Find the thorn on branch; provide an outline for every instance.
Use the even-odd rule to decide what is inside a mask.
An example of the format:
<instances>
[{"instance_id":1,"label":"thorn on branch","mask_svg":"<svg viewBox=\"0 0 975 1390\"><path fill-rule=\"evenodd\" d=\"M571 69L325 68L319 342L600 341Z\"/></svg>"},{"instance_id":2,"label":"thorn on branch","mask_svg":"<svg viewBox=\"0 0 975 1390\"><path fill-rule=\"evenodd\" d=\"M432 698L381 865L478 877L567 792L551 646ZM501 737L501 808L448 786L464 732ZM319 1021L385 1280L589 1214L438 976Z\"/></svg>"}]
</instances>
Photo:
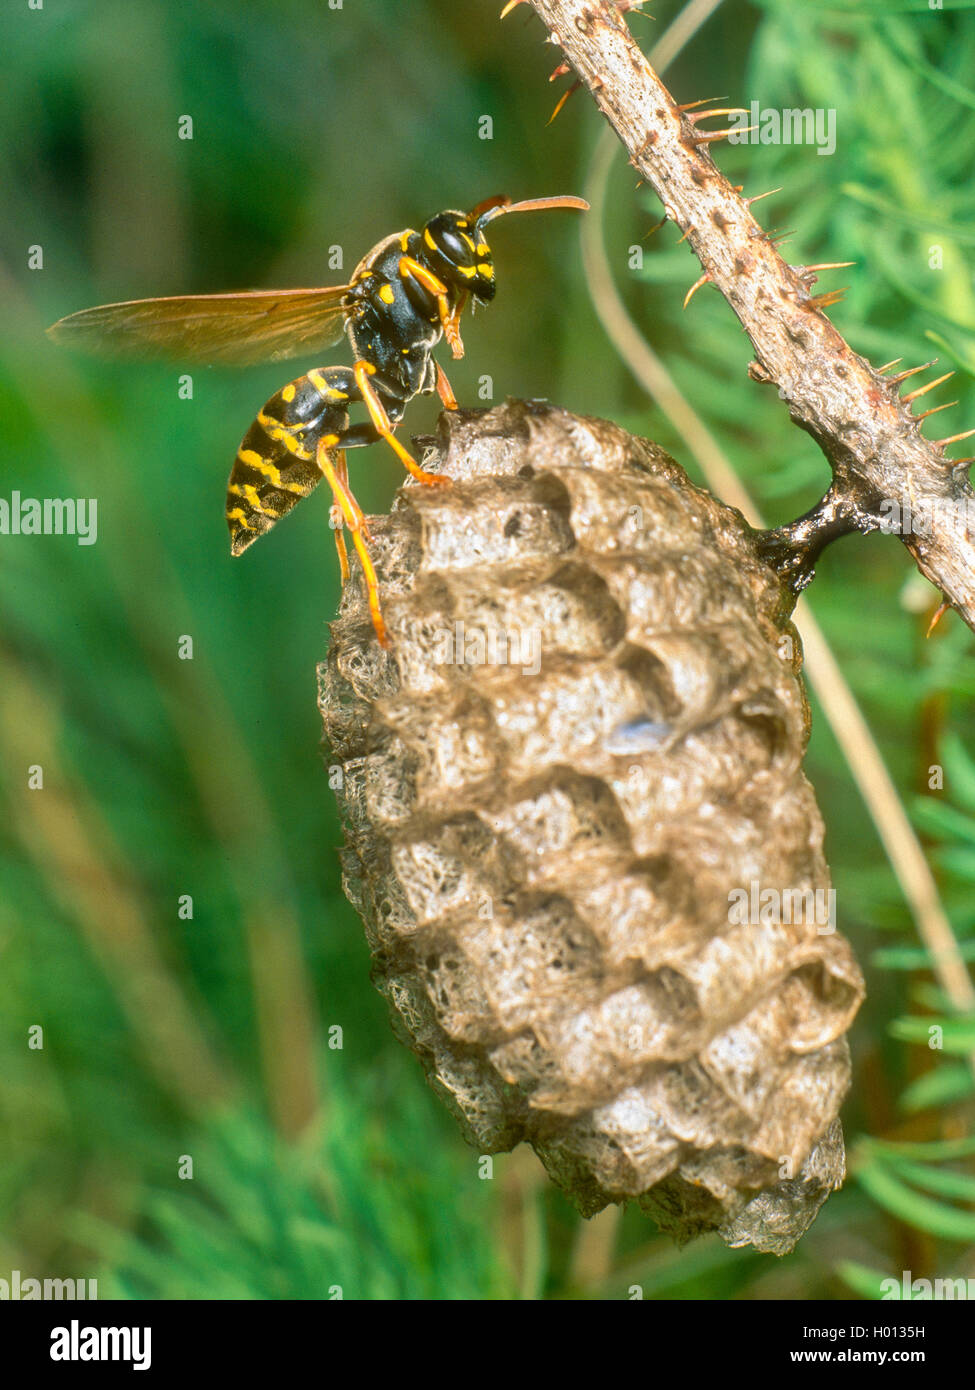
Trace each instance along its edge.
<instances>
[{"instance_id":1,"label":"thorn on branch","mask_svg":"<svg viewBox=\"0 0 975 1390\"><path fill-rule=\"evenodd\" d=\"M743 128L735 127L720 131L703 133L693 136L690 142L697 146L708 143L727 138L734 133L738 133L745 134L756 129L756 125Z\"/></svg>"},{"instance_id":2,"label":"thorn on branch","mask_svg":"<svg viewBox=\"0 0 975 1390\"><path fill-rule=\"evenodd\" d=\"M559 100L546 124L551 125L560 113L571 95L580 88L582 84L581 79L576 78Z\"/></svg>"},{"instance_id":3,"label":"thorn on branch","mask_svg":"<svg viewBox=\"0 0 975 1390\"><path fill-rule=\"evenodd\" d=\"M696 112L686 118L690 124L695 124L703 119L733 114L748 114L747 108L722 108L718 107ZM749 129L755 129L755 127L749 127Z\"/></svg>"},{"instance_id":4,"label":"thorn on branch","mask_svg":"<svg viewBox=\"0 0 975 1390\"><path fill-rule=\"evenodd\" d=\"M677 112L682 114L687 111L700 107L711 101L716 101L727 100L726 96L710 97L687 103L677 104L675 108Z\"/></svg>"},{"instance_id":5,"label":"thorn on branch","mask_svg":"<svg viewBox=\"0 0 975 1390\"><path fill-rule=\"evenodd\" d=\"M801 280L814 284L818 277L816 273L825 270L850 267L856 264L855 262L837 262L833 263L820 263L809 265L794 266L792 268Z\"/></svg>"},{"instance_id":6,"label":"thorn on branch","mask_svg":"<svg viewBox=\"0 0 975 1390\"><path fill-rule=\"evenodd\" d=\"M930 638L934 630L945 612L947 612L950 606L947 600L943 600L931 619L926 632L926 638Z\"/></svg>"},{"instance_id":7,"label":"thorn on branch","mask_svg":"<svg viewBox=\"0 0 975 1390\"><path fill-rule=\"evenodd\" d=\"M781 186L758 195L754 195L741 199L746 206L750 207L753 202L761 200L784 190Z\"/></svg>"},{"instance_id":8,"label":"thorn on branch","mask_svg":"<svg viewBox=\"0 0 975 1390\"><path fill-rule=\"evenodd\" d=\"M942 450L949 445L975 435L975 428L943 439L932 441L932 447ZM948 461L953 465L958 461Z\"/></svg>"},{"instance_id":9,"label":"thorn on branch","mask_svg":"<svg viewBox=\"0 0 975 1390\"><path fill-rule=\"evenodd\" d=\"M920 388L918 388L901 398L902 402L907 404L929 392L955 375L955 371L950 371L945 374Z\"/></svg>"},{"instance_id":10,"label":"thorn on branch","mask_svg":"<svg viewBox=\"0 0 975 1390\"><path fill-rule=\"evenodd\" d=\"M889 379L890 385L897 385L910 377L926 370L937 363L938 359L936 358L915 368L909 369L897 374ZM898 361L904 359L897 359Z\"/></svg>"},{"instance_id":11,"label":"thorn on branch","mask_svg":"<svg viewBox=\"0 0 975 1390\"><path fill-rule=\"evenodd\" d=\"M918 414L914 417L917 422L922 421L932 414L951 408L959 404L959 401L956 401L937 406L926 410Z\"/></svg>"},{"instance_id":12,"label":"thorn on branch","mask_svg":"<svg viewBox=\"0 0 975 1390\"><path fill-rule=\"evenodd\" d=\"M809 297L803 304L802 308L816 311L820 311L841 301L849 287L845 286L835 290L818 295Z\"/></svg>"},{"instance_id":13,"label":"thorn on branch","mask_svg":"<svg viewBox=\"0 0 975 1390\"><path fill-rule=\"evenodd\" d=\"M662 228L671 218L669 211L665 210L663 215L660 220L649 229L644 235L642 240L646 240Z\"/></svg>"},{"instance_id":14,"label":"thorn on branch","mask_svg":"<svg viewBox=\"0 0 975 1390\"><path fill-rule=\"evenodd\" d=\"M683 302L683 308L686 309L692 297L704 284L711 282L711 277L710 273L706 272L692 286L687 293Z\"/></svg>"}]
</instances>

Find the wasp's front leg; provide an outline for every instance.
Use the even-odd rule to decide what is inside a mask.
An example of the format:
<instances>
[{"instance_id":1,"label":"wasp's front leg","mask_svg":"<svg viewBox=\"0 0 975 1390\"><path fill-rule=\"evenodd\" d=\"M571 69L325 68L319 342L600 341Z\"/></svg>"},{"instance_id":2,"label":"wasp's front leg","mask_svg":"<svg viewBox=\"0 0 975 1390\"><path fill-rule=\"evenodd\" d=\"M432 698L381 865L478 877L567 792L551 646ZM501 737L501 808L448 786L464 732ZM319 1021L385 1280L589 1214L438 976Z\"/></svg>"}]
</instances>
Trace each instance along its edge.
<instances>
[{"instance_id":1,"label":"wasp's front leg","mask_svg":"<svg viewBox=\"0 0 975 1390\"><path fill-rule=\"evenodd\" d=\"M435 363L436 377L436 389L446 410L457 410L459 406L448 380L439 363Z\"/></svg>"},{"instance_id":2,"label":"wasp's front leg","mask_svg":"<svg viewBox=\"0 0 975 1390\"><path fill-rule=\"evenodd\" d=\"M451 347L454 358L459 360L465 354L458 323L462 300L454 310L450 308L448 287L432 272L411 256L405 255L399 260L399 272L402 278L412 278L435 298L442 330L447 341Z\"/></svg>"}]
</instances>

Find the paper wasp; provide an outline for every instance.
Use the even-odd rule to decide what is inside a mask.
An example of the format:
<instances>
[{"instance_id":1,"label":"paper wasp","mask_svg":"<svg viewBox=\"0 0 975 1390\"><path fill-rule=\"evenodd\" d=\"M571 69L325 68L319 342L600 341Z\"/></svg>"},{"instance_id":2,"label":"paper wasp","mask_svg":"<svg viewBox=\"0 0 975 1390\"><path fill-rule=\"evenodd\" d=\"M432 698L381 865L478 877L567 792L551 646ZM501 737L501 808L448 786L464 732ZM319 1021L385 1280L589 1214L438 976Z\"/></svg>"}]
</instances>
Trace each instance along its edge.
<instances>
[{"instance_id":1,"label":"paper wasp","mask_svg":"<svg viewBox=\"0 0 975 1390\"><path fill-rule=\"evenodd\" d=\"M393 434L413 396L437 391L446 409L457 409L456 399L432 351L443 335L458 359L464 354L458 322L468 299L486 305L496 293L494 266L483 230L496 217L513 212L561 208L586 210L589 204L577 197L551 197L513 203L503 196L491 198L468 213L450 210L438 213L419 230L408 229L385 238L363 257L348 284L333 287L158 298L93 307L61 319L47 331L59 344L119 356L168 356L207 363L246 364L315 353L348 335L355 366L314 368L279 390L260 411L237 452L228 483L226 510L233 555L239 555L326 478L333 492L332 517L344 585L350 573L342 526L348 527L364 573L370 611L378 640L385 648L391 644L382 616L366 520L349 487L345 450L385 439L414 478L426 485L445 485L449 480L426 472ZM369 420L350 425L349 405L363 403Z\"/></svg>"}]
</instances>

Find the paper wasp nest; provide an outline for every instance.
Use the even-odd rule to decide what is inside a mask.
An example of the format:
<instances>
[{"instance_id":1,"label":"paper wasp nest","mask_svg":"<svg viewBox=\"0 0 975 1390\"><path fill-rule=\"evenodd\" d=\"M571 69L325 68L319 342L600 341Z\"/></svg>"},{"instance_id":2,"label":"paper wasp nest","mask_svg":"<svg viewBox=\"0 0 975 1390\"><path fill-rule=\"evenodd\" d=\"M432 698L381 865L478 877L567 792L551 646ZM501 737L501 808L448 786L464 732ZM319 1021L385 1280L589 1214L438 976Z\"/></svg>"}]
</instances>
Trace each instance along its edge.
<instances>
[{"instance_id":1,"label":"paper wasp nest","mask_svg":"<svg viewBox=\"0 0 975 1390\"><path fill-rule=\"evenodd\" d=\"M389 517L372 522L384 610L395 644L387 654L375 642L360 581L349 584L320 677L320 703L346 830L344 887L365 922L377 980L401 1033L480 1152L507 1151L524 1139L584 1215L630 1198L681 1241L715 1228L727 1243L786 1253L845 1174L839 1108L850 1079L846 1031L862 999L863 981L847 942L830 928L822 820L800 765L809 732L798 646L775 575L758 561L742 518L694 486L666 453L610 424L515 401L491 411L443 415L438 456L424 465L455 480L452 489L404 486Z\"/></svg>"}]
</instances>

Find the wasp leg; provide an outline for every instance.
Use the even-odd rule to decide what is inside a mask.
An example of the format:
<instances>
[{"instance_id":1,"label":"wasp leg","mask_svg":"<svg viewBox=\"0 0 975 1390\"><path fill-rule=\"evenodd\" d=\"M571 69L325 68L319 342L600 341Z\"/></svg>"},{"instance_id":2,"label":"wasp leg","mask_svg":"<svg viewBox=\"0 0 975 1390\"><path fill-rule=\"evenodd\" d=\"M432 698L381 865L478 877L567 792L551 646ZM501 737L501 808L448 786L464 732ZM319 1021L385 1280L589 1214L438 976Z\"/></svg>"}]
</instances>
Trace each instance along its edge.
<instances>
[{"instance_id":1,"label":"wasp leg","mask_svg":"<svg viewBox=\"0 0 975 1390\"><path fill-rule=\"evenodd\" d=\"M342 588L349 581L350 573L348 554L343 533L343 527L344 523L342 510L337 501L333 501L330 508L330 524L333 529L340 567ZM346 456L344 451L339 451L336 456L336 472L342 482L348 484Z\"/></svg>"},{"instance_id":2,"label":"wasp leg","mask_svg":"<svg viewBox=\"0 0 975 1390\"><path fill-rule=\"evenodd\" d=\"M464 349L458 325L459 312L451 312L449 304L447 286L435 275L411 256L403 256L399 262L399 272L402 277L411 276L435 298L442 329L456 360L464 356Z\"/></svg>"},{"instance_id":3,"label":"wasp leg","mask_svg":"<svg viewBox=\"0 0 975 1390\"><path fill-rule=\"evenodd\" d=\"M375 369L367 362L361 359L354 367L355 382L376 431L393 449L410 474L422 483L435 486L449 485L449 479L428 472L421 468L401 443L394 437L393 428L385 408L370 379Z\"/></svg>"},{"instance_id":4,"label":"wasp leg","mask_svg":"<svg viewBox=\"0 0 975 1390\"><path fill-rule=\"evenodd\" d=\"M332 463L332 454L340 437L336 435L329 435L320 440L317 447L316 463L332 490L335 501L349 530L362 567L366 585L368 605L377 639L383 648L389 649L392 643L381 612L377 575L363 537L364 519L361 509L350 492L347 482L339 473L344 470L344 455L339 455L343 462Z\"/></svg>"},{"instance_id":5,"label":"wasp leg","mask_svg":"<svg viewBox=\"0 0 975 1390\"><path fill-rule=\"evenodd\" d=\"M435 363L437 379L437 391L446 410L458 410L458 403L447 378L439 363Z\"/></svg>"}]
</instances>

